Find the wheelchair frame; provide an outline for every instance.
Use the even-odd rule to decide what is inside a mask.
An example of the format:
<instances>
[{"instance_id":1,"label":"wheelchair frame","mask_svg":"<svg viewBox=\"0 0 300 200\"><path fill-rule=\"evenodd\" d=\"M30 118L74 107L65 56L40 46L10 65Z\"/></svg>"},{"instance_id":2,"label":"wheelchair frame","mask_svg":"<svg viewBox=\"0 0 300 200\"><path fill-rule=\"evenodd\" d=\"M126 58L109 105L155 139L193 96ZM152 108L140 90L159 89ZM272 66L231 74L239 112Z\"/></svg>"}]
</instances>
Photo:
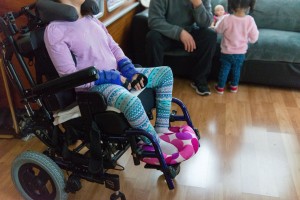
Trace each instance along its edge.
<instances>
[{"instance_id":1,"label":"wheelchair frame","mask_svg":"<svg viewBox=\"0 0 300 200\"><path fill-rule=\"evenodd\" d=\"M14 183L21 194L26 198L37 199L42 197L44 199L66 199L69 192L73 193L81 189L80 179L84 179L88 181L103 184L108 188L114 191L110 199L126 199L124 194L120 192L120 185L119 176L115 174L110 174L106 172L109 169L115 169L117 165L117 160L131 147L134 164L139 166L140 160L144 157L153 157L159 160L161 166L155 166L146 164L144 168L160 169L163 173L169 189L174 189L174 185L172 179L180 172L180 165L167 165L165 161L160 148L154 137L145 131L131 128L127 129L122 133L111 134L103 133L95 122L95 114L105 112L107 106L104 97L95 92L76 92L77 100L82 115L81 120L84 122L81 130L74 130L72 122L67 122L63 124L65 132L58 127L52 124L53 120L51 113L53 109L46 103L48 98L59 92L69 90L77 86L96 80L98 77L97 71L94 66L67 76L50 80L44 83L37 84L33 77L25 60L26 55L22 54L18 45L19 39L32 31L45 26L33 10L35 7L35 3L21 8L20 12L7 12L4 16L0 17L0 33L3 33L4 39L1 43L1 54L4 68L11 82L17 89L21 97L24 106L30 119L30 123L27 127L32 132L48 147L42 154L34 152L26 152L19 155L15 160L12 167L12 176ZM177 104L181 109L184 115L179 115L174 111L171 113L170 122L179 121L186 121L189 126L193 128L200 140L199 132L193 125L188 112L184 104L178 98L173 98L172 102ZM137 144L139 136L145 136L151 141L155 150L154 152L146 152L140 149ZM30 85L30 88L25 88L13 63L13 56L14 54L26 78ZM19 29L16 24L16 19L22 16L26 16L28 20L27 25ZM67 147L76 139L82 140L81 144L72 150ZM61 169L71 172L66 181ZM45 184L51 182L52 192L45 190ZM155 107L154 102L150 102L148 115L151 119L151 108ZM153 91L147 91L145 99L149 96L153 95ZM79 151L88 146L88 151L83 154ZM35 110L32 108L32 104L37 104L39 109ZM35 49L35 45L31 43L30 48ZM102 102L102 106L97 106L95 111L95 106ZM35 173L36 170L40 172Z\"/></svg>"}]
</instances>

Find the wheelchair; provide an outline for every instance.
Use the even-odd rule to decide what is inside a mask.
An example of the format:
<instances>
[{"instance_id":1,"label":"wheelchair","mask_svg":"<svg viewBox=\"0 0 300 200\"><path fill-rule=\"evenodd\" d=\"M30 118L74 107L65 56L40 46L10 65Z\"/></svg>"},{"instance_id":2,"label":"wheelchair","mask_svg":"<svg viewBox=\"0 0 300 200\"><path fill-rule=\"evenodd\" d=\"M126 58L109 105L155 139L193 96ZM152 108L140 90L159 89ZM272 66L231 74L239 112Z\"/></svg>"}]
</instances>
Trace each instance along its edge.
<instances>
[{"instance_id":1,"label":"wheelchair","mask_svg":"<svg viewBox=\"0 0 300 200\"><path fill-rule=\"evenodd\" d=\"M69 75L59 78L45 48L43 41L43 35L46 25L52 20L62 19L71 21L76 20L71 11L66 12L53 1L49 0L38 0L34 3L23 7L17 12L8 12L0 17L0 32L2 32L1 53L4 68L11 82L18 91L25 109L29 118L29 125L25 127L33 132L37 138L48 147L42 152L26 151L17 156L12 164L11 175L16 188L25 199L67 199L68 193L75 193L81 189L81 179L105 185L105 187L112 190L111 200L118 199L126 200L125 195L120 190L119 176L106 171L120 167L117 161L130 147L134 165L140 165L141 161L145 162L145 168L160 170L163 174L169 189L174 189L173 180L180 171L180 163L167 163L158 143L153 136L144 131L130 127L123 114L115 111L109 110L105 99L100 93L89 91L75 91L75 87L98 79L98 72L93 66ZM170 123L178 121L184 121L196 135L197 149L200 145L199 143L200 135L198 129L194 127L184 103L180 100L173 97L172 102L178 105L183 114L178 115L176 111L172 111L170 115ZM155 91L151 89L145 89L139 95L149 119L153 119L152 111L155 107ZM68 112L77 107L80 111L80 115L67 120L55 123L54 114L61 112ZM149 151L138 145L142 136L147 138L151 141L153 150ZM99 9L95 0L86 0L83 5L92 10L93 14L97 14ZM21 67L22 72L30 86L26 88L16 67ZM27 23L21 26L17 24L18 19L25 16ZM154 158L159 164L147 163L146 158ZM34 65L36 74L34 79L30 69L30 64ZM54 14L58 9L61 14ZM15 57L17 65L12 62Z\"/></svg>"}]
</instances>

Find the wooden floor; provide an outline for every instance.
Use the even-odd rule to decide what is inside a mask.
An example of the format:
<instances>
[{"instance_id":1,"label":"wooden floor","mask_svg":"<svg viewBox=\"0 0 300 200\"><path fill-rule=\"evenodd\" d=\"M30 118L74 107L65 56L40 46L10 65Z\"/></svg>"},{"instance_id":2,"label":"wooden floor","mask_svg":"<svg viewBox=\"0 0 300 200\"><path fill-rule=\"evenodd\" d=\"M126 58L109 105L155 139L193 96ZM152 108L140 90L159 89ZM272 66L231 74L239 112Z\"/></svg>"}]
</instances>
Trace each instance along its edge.
<instances>
[{"instance_id":1,"label":"wooden floor","mask_svg":"<svg viewBox=\"0 0 300 200\"><path fill-rule=\"evenodd\" d=\"M129 151L119 160L119 164L124 166L125 170L121 172L115 171L121 176L121 191L126 194L127 200L201 200L300 200L300 91L257 86L253 85L241 85L237 94L226 92L222 96L214 92L208 97L199 97L190 86L188 81L176 78L173 96L180 98L187 106L194 124L201 132L201 147L195 156L181 165L181 171L175 180L175 190L169 191L161 172L156 170L143 169L143 165L135 166L134 165ZM45 147L35 138L27 142L14 139L0 139L0 199L7 200L15 200L22 199L13 185L10 176L11 162L19 153L29 149L40 151ZM69 194L69 199L84 200L108 200L112 192L101 185L82 181L83 188L75 194ZM210 83L211 89L214 83Z\"/></svg>"}]
</instances>

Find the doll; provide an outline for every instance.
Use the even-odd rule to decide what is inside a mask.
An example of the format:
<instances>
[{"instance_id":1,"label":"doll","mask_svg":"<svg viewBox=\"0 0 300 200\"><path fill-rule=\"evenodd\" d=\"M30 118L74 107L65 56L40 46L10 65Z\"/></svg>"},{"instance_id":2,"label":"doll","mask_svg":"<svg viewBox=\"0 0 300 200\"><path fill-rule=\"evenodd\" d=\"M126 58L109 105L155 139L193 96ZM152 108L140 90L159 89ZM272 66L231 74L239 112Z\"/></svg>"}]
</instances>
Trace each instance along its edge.
<instances>
[{"instance_id":1,"label":"doll","mask_svg":"<svg viewBox=\"0 0 300 200\"><path fill-rule=\"evenodd\" d=\"M216 23L222 19L226 14L227 14L229 13L225 12L225 10L223 6L219 4L220 5L216 5L214 9L214 16L213 21L211 27L215 27Z\"/></svg>"}]
</instances>

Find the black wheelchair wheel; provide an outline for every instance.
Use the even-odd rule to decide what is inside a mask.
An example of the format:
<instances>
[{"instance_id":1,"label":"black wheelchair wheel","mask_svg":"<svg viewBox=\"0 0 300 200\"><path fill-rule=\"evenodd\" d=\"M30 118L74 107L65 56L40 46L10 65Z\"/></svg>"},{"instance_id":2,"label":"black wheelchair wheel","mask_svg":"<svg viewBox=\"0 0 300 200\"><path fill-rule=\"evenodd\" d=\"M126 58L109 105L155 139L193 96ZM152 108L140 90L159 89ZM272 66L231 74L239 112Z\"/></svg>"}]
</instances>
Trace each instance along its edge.
<instances>
[{"instance_id":1,"label":"black wheelchair wheel","mask_svg":"<svg viewBox=\"0 0 300 200\"><path fill-rule=\"evenodd\" d=\"M12 164L11 173L12 179L14 184L22 196L26 199L41 200L39 199L48 200L53 200L55 199L66 200L68 195L64 190L65 186L65 182L64 175L62 171L55 162L45 155L37 152L28 151L18 155Z\"/></svg>"}]
</instances>

